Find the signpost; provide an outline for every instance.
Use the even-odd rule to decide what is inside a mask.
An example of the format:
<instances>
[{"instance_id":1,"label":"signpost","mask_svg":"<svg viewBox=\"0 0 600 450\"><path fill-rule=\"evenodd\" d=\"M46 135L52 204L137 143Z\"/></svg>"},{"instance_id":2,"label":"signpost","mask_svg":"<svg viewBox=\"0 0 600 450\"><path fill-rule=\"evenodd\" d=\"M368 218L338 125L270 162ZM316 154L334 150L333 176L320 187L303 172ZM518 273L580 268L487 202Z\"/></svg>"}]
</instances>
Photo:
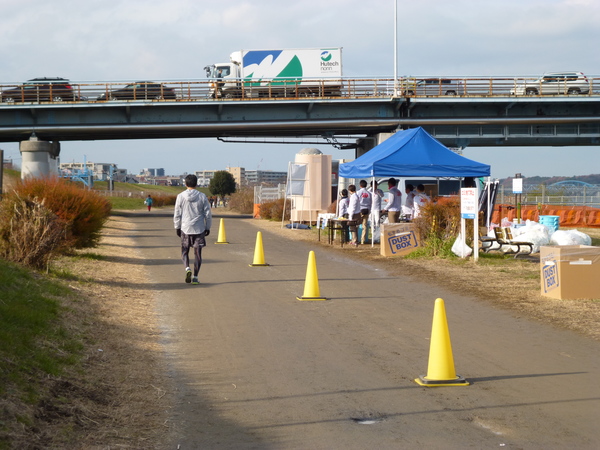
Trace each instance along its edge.
<instances>
[{"instance_id":1,"label":"signpost","mask_svg":"<svg viewBox=\"0 0 600 450\"><path fill-rule=\"evenodd\" d=\"M463 255L466 255L466 224L465 219L470 219L474 220L473 257L476 262L478 259L479 249L478 228L479 230L478 219L478 188L461 188L461 234Z\"/></svg>"}]
</instances>

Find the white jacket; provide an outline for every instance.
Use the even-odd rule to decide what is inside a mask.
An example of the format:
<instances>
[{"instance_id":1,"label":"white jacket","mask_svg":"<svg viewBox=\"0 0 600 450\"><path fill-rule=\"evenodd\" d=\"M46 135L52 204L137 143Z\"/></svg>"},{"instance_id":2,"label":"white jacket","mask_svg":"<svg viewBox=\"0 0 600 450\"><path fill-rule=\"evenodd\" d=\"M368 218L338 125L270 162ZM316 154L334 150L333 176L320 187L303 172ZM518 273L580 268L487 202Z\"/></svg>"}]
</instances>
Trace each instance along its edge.
<instances>
[{"instance_id":1,"label":"white jacket","mask_svg":"<svg viewBox=\"0 0 600 450\"><path fill-rule=\"evenodd\" d=\"M175 229L180 229L187 235L199 234L203 233L206 229L210 230L212 222L212 215L210 205L206 195L194 189L187 189L177 196L175 205L174 218L174 225Z\"/></svg>"}]
</instances>

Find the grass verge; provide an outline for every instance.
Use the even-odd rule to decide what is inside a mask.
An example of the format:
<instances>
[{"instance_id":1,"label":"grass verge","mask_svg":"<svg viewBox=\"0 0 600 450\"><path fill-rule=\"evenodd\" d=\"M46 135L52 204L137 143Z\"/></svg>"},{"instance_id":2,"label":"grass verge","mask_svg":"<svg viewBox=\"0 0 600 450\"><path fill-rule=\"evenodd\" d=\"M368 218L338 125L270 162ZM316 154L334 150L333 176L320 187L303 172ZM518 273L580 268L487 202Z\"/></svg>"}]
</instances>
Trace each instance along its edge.
<instances>
[{"instance_id":1,"label":"grass verge","mask_svg":"<svg viewBox=\"0 0 600 450\"><path fill-rule=\"evenodd\" d=\"M24 430L29 430L35 425L37 408L48 395L50 385L49 380L56 379L62 375L67 367L76 365L81 358L83 346L79 330L70 329L65 317L70 313L66 304L74 300L70 290L60 283L48 280L4 260L0 260L0 284L2 288L2 299L0 303L0 399L0 448L11 448L11 442L22 439Z\"/></svg>"}]
</instances>

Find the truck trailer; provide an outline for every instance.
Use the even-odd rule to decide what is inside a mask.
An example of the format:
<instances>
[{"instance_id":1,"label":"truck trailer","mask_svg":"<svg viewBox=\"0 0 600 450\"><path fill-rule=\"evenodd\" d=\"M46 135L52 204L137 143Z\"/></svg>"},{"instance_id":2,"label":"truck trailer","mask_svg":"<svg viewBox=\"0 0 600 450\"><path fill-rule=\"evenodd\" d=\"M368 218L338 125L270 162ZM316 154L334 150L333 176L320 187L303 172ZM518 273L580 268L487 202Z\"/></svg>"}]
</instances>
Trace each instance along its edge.
<instances>
[{"instance_id":1,"label":"truck trailer","mask_svg":"<svg viewBox=\"0 0 600 450\"><path fill-rule=\"evenodd\" d=\"M229 63L217 63L205 67L210 86L209 96L213 98L313 97L335 97L341 95L342 79L342 47L330 48L287 49L273 50L242 50L231 53Z\"/></svg>"}]
</instances>

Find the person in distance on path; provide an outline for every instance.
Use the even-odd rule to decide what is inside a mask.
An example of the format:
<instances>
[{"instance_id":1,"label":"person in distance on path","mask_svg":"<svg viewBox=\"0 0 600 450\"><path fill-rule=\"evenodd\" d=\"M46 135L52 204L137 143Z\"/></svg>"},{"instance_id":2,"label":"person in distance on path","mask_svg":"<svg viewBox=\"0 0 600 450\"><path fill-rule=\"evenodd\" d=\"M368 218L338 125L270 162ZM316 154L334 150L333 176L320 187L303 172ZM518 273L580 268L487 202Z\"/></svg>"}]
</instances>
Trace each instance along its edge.
<instances>
[{"instance_id":1,"label":"person in distance on path","mask_svg":"<svg viewBox=\"0 0 600 450\"><path fill-rule=\"evenodd\" d=\"M174 213L174 225L177 234L181 239L181 254L186 273L185 278L185 283L199 284L198 276L202 261L201 255L202 247L206 246L205 237L209 235L212 222L212 216L210 204L205 194L196 190L197 182L197 177L192 174L188 174L185 179L186 190L177 195ZM193 276L189 261L189 252L190 248L194 249L194 263Z\"/></svg>"},{"instance_id":2,"label":"person in distance on path","mask_svg":"<svg viewBox=\"0 0 600 450\"><path fill-rule=\"evenodd\" d=\"M152 203L153 205L153 200L151 196L152 195L148 195L144 202L144 203L147 207L148 211L151 211Z\"/></svg>"}]
</instances>

